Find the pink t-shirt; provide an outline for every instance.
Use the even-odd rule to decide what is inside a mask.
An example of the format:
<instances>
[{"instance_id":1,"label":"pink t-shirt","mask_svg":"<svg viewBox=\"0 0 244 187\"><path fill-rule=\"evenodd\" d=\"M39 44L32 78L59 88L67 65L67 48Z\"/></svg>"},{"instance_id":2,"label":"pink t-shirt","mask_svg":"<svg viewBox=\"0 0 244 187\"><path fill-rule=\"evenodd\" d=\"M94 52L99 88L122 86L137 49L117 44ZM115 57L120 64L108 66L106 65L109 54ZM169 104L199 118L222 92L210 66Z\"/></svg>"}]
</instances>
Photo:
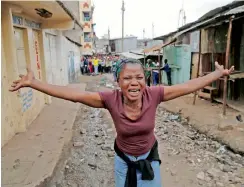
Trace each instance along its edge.
<instances>
[{"instance_id":1,"label":"pink t-shirt","mask_svg":"<svg viewBox=\"0 0 244 187\"><path fill-rule=\"evenodd\" d=\"M153 86L151 87L146 87L142 97L142 109L140 117L136 120L132 120L127 117L124 111L122 100L122 92L118 90L102 92L99 92L101 98L104 104L104 108L108 109L111 115L114 122L117 134L116 141L119 149L125 153L130 155L137 156L147 153L153 146L156 140L154 133L156 111L158 104L163 101L164 88L161 86Z\"/></svg>"}]
</instances>

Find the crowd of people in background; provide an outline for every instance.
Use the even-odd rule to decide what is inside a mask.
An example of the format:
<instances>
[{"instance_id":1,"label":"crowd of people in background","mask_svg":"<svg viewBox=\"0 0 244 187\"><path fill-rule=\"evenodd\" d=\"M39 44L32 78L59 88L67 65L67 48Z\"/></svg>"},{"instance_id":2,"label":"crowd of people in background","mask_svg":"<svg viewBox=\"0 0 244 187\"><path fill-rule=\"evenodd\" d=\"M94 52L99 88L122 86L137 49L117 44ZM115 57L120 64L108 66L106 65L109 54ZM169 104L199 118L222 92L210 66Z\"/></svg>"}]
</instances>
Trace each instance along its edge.
<instances>
[{"instance_id":1,"label":"crowd of people in background","mask_svg":"<svg viewBox=\"0 0 244 187\"><path fill-rule=\"evenodd\" d=\"M80 67L81 74L96 75L97 75L105 73L112 73L112 71L113 63L118 60L118 58L117 56L107 55L102 56L96 55L98 56L85 56L81 58L81 62Z\"/></svg>"},{"instance_id":2,"label":"crowd of people in background","mask_svg":"<svg viewBox=\"0 0 244 187\"><path fill-rule=\"evenodd\" d=\"M85 56L81 58L81 62L80 67L81 74L93 75L97 75L105 73L112 73L115 83L117 80L116 73L116 69L118 65L122 59L118 56L114 55L97 55L93 56ZM159 62L154 62L153 60L149 59L148 59L145 65L145 76L147 84L149 87L151 84L151 78L152 80L153 85L158 85L159 83L159 71L165 71L166 75L167 75L168 85L172 85L171 78L171 68L169 67L167 59L164 60L164 66L159 69L161 70L158 69L160 65ZM155 68L152 71L152 75L151 72L151 68Z\"/></svg>"}]
</instances>

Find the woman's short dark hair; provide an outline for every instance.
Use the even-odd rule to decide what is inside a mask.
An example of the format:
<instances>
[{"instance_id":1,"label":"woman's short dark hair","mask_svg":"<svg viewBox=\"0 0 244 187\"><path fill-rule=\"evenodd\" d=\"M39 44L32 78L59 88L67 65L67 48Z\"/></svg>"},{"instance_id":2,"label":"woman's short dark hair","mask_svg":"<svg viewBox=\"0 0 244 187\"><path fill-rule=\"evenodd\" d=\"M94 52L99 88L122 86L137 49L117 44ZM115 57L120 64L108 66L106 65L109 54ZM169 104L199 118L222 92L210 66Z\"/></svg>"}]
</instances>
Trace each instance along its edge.
<instances>
[{"instance_id":1,"label":"woman's short dark hair","mask_svg":"<svg viewBox=\"0 0 244 187\"><path fill-rule=\"evenodd\" d=\"M116 68L116 73L117 81L119 80L119 76L122 70L126 64L139 64L144 71L144 68L141 62L138 60L130 58L127 59L122 59L118 66Z\"/></svg>"}]
</instances>

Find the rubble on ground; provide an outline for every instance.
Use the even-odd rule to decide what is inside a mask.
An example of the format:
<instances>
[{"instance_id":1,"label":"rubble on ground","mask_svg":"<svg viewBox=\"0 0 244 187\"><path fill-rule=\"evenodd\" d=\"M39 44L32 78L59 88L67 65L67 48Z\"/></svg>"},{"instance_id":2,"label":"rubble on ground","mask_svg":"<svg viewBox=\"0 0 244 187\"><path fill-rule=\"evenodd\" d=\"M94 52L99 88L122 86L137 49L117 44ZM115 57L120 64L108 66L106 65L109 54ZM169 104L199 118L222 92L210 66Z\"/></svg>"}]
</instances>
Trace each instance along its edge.
<instances>
[{"instance_id":1,"label":"rubble on ground","mask_svg":"<svg viewBox=\"0 0 244 187\"><path fill-rule=\"evenodd\" d=\"M160 140L168 146L169 154L174 155L182 154L187 153L185 158L190 167L199 168L209 168L199 172L196 176L197 178L203 186L229 186L234 185L239 186L244 184L244 160L243 156L234 153L225 146L216 141L212 140L205 135L199 133L189 125L186 126L187 123L183 123L188 119L183 119L179 120L181 116L167 112L161 107L159 107L157 115L156 126L156 134Z\"/></svg>"}]
</instances>

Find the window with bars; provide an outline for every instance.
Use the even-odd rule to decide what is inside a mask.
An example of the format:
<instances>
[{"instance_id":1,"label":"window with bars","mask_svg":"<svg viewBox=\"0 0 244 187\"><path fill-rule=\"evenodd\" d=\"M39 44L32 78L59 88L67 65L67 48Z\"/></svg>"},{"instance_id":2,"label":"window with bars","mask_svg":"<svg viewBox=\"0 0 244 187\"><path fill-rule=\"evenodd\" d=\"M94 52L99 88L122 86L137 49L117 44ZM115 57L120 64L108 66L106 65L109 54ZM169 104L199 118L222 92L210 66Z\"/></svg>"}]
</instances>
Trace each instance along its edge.
<instances>
[{"instance_id":1,"label":"window with bars","mask_svg":"<svg viewBox=\"0 0 244 187\"><path fill-rule=\"evenodd\" d=\"M85 32L84 35L84 41L87 42L91 42L91 33L89 32Z\"/></svg>"},{"instance_id":2,"label":"window with bars","mask_svg":"<svg viewBox=\"0 0 244 187\"><path fill-rule=\"evenodd\" d=\"M84 21L90 21L91 18L89 13L87 12L83 12Z\"/></svg>"}]
</instances>

